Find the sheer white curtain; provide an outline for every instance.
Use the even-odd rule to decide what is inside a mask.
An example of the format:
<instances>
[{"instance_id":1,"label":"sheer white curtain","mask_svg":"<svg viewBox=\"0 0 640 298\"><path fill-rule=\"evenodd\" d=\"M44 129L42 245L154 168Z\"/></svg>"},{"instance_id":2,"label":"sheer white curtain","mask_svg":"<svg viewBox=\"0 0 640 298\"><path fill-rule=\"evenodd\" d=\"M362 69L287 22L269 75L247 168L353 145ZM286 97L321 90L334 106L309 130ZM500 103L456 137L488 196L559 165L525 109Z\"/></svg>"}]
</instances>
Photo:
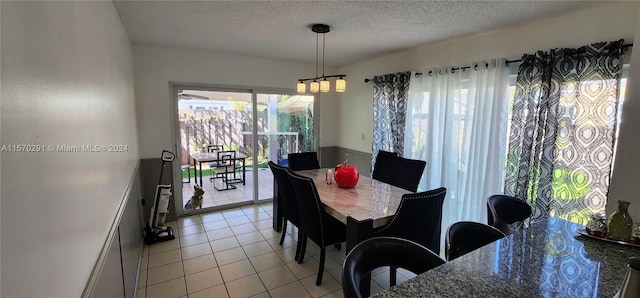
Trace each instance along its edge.
<instances>
[{"instance_id":1,"label":"sheer white curtain","mask_svg":"<svg viewBox=\"0 0 640 298\"><path fill-rule=\"evenodd\" d=\"M486 201L490 195L502 193L504 170L508 116L508 101L509 71L504 59L495 59L488 61L473 63L473 67L462 70L449 68L426 70L419 78L412 74L409 91L404 153L406 157L421 159L427 162L425 173L420 184L420 190L428 190L443 186L447 188L447 195L443 208L442 229L457 221L466 220L486 223Z\"/></svg>"}]
</instances>

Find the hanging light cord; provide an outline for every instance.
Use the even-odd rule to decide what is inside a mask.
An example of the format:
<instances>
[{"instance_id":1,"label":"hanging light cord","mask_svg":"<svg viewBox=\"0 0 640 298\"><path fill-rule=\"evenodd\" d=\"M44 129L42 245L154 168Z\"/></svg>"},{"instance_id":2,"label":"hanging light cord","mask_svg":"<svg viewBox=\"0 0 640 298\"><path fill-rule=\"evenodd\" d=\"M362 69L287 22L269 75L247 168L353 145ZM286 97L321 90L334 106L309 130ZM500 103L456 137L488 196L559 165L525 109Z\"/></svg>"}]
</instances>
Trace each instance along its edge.
<instances>
[{"instance_id":1,"label":"hanging light cord","mask_svg":"<svg viewBox=\"0 0 640 298\"><path fill-rule=\"evenodd\" d=\"M325 73L324 69L325 65L325 35L327 34L323 34L323 41L322 58L322 76L325 77Z\"/></svg>"},{"instance_id":2,"label":"hanging light cord","mask_svg":"<svg viewBox=\"0 0 640 298\"><path fill-rule=\"evenodd\" d=\"M325 34L330 31L328 26L323 24L314 24L312 27L312 31L316 33L316 78L310 78L298 79L298 84L304 84L305 81L316 81L319 79L327 80L329 78L338 78L342 81L346 74L330 75L325 75L325 43L326 39ZM322 55L322 76L319 76L319 52L320 51L319 38L318 34L323 34Z\"/></svg>"}]
</instances>

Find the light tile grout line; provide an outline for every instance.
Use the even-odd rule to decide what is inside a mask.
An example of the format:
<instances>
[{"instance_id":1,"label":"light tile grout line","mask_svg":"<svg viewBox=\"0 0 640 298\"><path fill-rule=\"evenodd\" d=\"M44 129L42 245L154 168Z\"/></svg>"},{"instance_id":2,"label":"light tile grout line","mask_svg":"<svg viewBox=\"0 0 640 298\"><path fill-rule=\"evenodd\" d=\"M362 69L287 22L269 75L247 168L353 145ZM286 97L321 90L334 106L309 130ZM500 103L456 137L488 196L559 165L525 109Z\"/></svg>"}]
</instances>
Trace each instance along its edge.
<instances>
[{"instance_id":1,"label":"light tile grout line","mask_svg":"<svg viewBox=\"0 0 640 298\"><path fill-rule=\"evenodd\" d=\"M150 249L150 245L146 245L145 243L145 246L148 246L147 251L148 249L147 254L145 257L147 258L146 262L146 266L145 271L146 269L145 280L145 298L147 298L149 281L149 270L148 272L149 266L149 261Z\"/></svg>"},{"instance_id":2,"label":"light tile grout line","mask_svg":"<svg viewBox=\"0 0 640 298\"><path fill-rule=\"evenodd\" d=\"M255 266L250 260L250 259L246 253L246 251L242 247L242 243L240 246L243 250L243 253L247 256L247 260L248 260L253 269L256 273L255 273L262 284L264 288L266 293L270 296L267 287L262 279L261 279ZM237 241L237 235L235 236ZM256 228L254 224L254 228L258 229ZM271 248L272 250L274 249L272 248ZM262 293L257 293L260 294ZM252 224L253 226L253 223Z\"/></svg>"},{"instance_id":3,"label":"light tile grout line","mask_svg":"<svg viewBox=\"0 0 640 298\"><path fill-rule=\"evenodd\" d=\"M180 252L181 266L183 271L182 272L185 289L185 296L189 297L188 296L189 294L189 290L187 282L186 271L184 267L184 261L182 253L182 244L180 240L181 236L182 237L181 229L177 224L177 220L176 223L176 227L179 231L179 234L176 240L178 240L178 248Z\"/></svg>"},{"instance_id":4,"label":"light tile grout line","mask_svg":"<svg viewBox=\"0 0 640 298\"><path fill-rule=\"evenodd\" d=\"M213 249L211 246L211 240L206 232L206 228L205 230L205 237L206 235L208 241L209 247L211 250L211 252L216 263L217 269L220 274L221 278L223 282L223 285L227 294L227 296L231 297L231 296L228 289L226 285L226 281L225 281L221 271L220 270L220 265L216 257L216 255L213 251ZM204 225L203 221L202 214L199 214L198 217L200 219L200 223L203 225L203 229L204 229ZM187 298L189 295L188 290L187 292ZM228 226L228 224L224 218L224 215L223 218L227 224Z\"/></svg>"},{"instance_id":5,"label":"light tile grout line","mask_svg":"<svg viewBox=\"0 0 640 298\"><path fill-rule=\"evenodd\" d=\"M225 210L216 211L209 213L195 214L191 216L197 216L199 222L188 226L180 225L177 220L175 225L177 230L179 230L179 236L175 238L183 237L182 232L186 227L199 225L204 227L203 216L208 214L215 213L223 213ZM242 207L230 209L225 211L236 210L241 210L245 216L249 217L254 215L257 213L263 212L271 216L266 209L263 208L266 203L261 203L263 204L251 205L254 207L258 207L258 209L249 211L252 214L247 214L247 210L251 209L251 207ZM180 239L176 239L178 240L178 248L180 252L181 263L182 269L182 277L184 282L186 294L187 298L190 294L188 289L186 271L184 261L182 254L182 244ZM256 274L260 280L265 290L265 292L258 293L257 295L261 294L266 293L270 295L269 291L264 283L260 277L254 264L250 260L242 244L238 247L242 248L246 258L248 260ZM211 252L217 265L216 269L220 271L220 266L217 258L211 246L212 239L208 235L206 230L204 230L205 235L207 238ZM145 294L145 298L147 295L147 291L149 275L148 272L149 268L149 264L148 260L151 254L149 246L149 250L147 254L147 264L146 269L147 273L146 277ZM279 259L287 266L287 261L275 251L277 250L273 247L270 247L271 251L269 252L274 252ZM302 281L296 276L294 281L281 285L271 290L286 286L298 282ZM293 234L295 229L291 229L291 231L284 231L290 238L296 239ZM230 296L230 293L228 289L226 284L232 281L225 281L223 276L222 278L223 284L228 295ZM252 225L256 229L259 233L261 230L256 224L257 221L249 221ZM234 232L233 236L235 240L239 243L238 236ZM303 288L308 295L313 296L303 285L302 289ZM223 217L228 228L232 226L227 222L227 218ZM271 246L269 241L278 238L278 237L271 239L263 239ZM204 289L194 292L195 293L211 288L209 287ZM329 295L337 291L328 293L323 296ZM311 257L313 260L313 256L309 254L308 257ZM330 273L325 270L325 273L330 275ZM234 218L233 216L229 218ZM249 245L248 243L244 245ZM263 253L259 255L264 255ZM244 278L243 276L239 278ZM372 280L372 282L376 282Z\"/></svg>"},{"instance_id":6,"label":"light tile grout line","mask_svg":"<svg viewBox=\"0 0 640 298\"><path fill-rule=\"evenodd\" d=\"M264 288L267 295L271 296L271 293L270 295L269 290L263 280L261 279L259 274L253 263L251 263L250 259L247 254L247 258L249 259L249 262L253 268L262 284ZM276 256L281 259L282 262L285 263L285 267L286 266L286 262L276 253ZM259 231L258 226L257 228L253 222L251 222L254 227L255 228ZM274 247L270 247L273 253L274 252L275 254L275 250L272 248ZM246 256L246 250L245 252L243 247L243 251L245 254ZM243 213L248 216L244 211L243 209ZM282 232L286 233L287 232L283 230ZM270 245L268 242L266 243L269 245ZM265 241L268 241L266 238ZM259 208L262 209L262 207ZM297 282L297 277L296 280Z\"/></svg>"}]
</instances>

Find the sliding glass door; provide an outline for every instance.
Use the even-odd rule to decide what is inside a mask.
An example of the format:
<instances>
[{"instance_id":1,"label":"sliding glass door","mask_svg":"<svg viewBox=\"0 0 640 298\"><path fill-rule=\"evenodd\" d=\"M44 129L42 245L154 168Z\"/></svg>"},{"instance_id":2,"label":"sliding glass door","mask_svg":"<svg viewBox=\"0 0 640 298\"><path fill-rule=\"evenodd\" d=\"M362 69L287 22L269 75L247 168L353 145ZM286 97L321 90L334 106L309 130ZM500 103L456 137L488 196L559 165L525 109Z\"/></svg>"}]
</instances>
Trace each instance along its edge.
<instances>
[{"instance_id":1,"label":"sliding glass door","mask_svg":"<svg viewBox=\"0 0 640 298\"><path fill-rule=\"evenodd\" d=\"M172 86L176 103L176 140L177 161L174 165L174 171L181 180L175 178L174 195L176 202L176 210L181 210L180 215L231 208L273 199L273 176L267 165L269 161L282 165L287 165L287 153L292 152L315 150L314 117L314 97L294 95L281 92L262 92L252 89L236 89L220 87L209 87L179 86ZM234 156L233 166L221 166L218 151L230 151ZM196 186L201 187L204 191L201 202L190 202Z\"/></svg>"},{"instance_id":2,"label":"sliding glass door","mask_svg":"<svg viewBox=\"0 0 640 298\"><path fill-rule=\"evenodd\" d=\"M268 171L268 175L264 174L259 175L258 199L262 200L273 197L273 178L267 164L268 160L282 166L288 166L287 155L291 152L315 151L314 118L314 96L267 93L257 93L257 112L256 144L252 144L256 147L257 160L261 161L258 171Z\"/></svg>"}]
</instances>

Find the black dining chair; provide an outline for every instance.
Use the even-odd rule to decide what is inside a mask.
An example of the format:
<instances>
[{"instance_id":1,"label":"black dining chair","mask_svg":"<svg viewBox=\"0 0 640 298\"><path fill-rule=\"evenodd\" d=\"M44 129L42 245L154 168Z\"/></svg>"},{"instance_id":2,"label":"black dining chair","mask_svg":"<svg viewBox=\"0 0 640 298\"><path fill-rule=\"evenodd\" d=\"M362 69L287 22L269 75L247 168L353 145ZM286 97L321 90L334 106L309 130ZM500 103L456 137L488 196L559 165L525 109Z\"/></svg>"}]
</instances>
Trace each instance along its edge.
<instances>
[{"instance_id":1,"label":"black dining chair","mask_svg":"<svg viewBox=\"0 0 640 298\"><path fill-rule=\"evenodd\" d=\"M416 274L420 274L445 263L443 259L427 248L419 244L409 240L393 237L374 237L363 241L357 245L349 252L344 261L342 275L342 284L344 297L348 298L357 297L368 297L370 291L361 287L362 280L369 277L372 271L377 268L385 266L399 267L410 271Z\"/></svg>"},{"instance_id":2,"label":"black dining chair","mask_svg":"<svg viewBox=\"0 0 640 298\"><path fill-rule=\"evenodd\" d=\"M311 152L291 153L288 154L288 167L294 171L314 169L319 169L320 167L316 152L312 151Z\"/></svg>"},{"instance_id":3,"label":"black dining chair","mask_svg":"<svg viewBox=\"0 0 640 298\"><path fill-rule=\"evenodd\" d=\"M488 224L497 228L507 235L511 234L513 231L512 225L523 221L532 215L532 209L530 205L523 200L507 195L494 195L488 198L487 204Z\"/></svg>"},{"instance_id":4,"label":"black dining chair","mask_svg":"<svg viewBox=\"0 0 640 298\"><path fill-rule=\"evenodd\" d=\"M373 236L384 236L397 237L413 241L428 248L436 254L440 253L442 213L443 204L446 194L446 188L442 187L436 189L418 193L403 194L397 210L388 224L378 229L374 230ZM391 286L396 285L396 268L391 267L390 274L390 280Z\"/></svg>"},{"instance_id":5,"label":"black dining chair","mask_svg":"<svg viewBox=\"0 0 640 298\"><path fill-rule=\"evenodd\" d=\"M219 152L220 151L224 151L224 145L220 144L209 144L205 146L206 152L211 153ZM211 169L219 165L220 165L221 162L218 160L212 162L211 163L210 161L209 166Z\"/></svg>"},{"instance_id":6,"label":"black dining chair","mask_svg":"<svg viewBox=\"0 0 640 298\"><path fill-rule=\"evenodd\" d=\"M298 206L300 222L299 231L303 232L306 238L302 240L301 250L298 261L299 263L303 262L307 239L309 239L318 245L321 250L318 273L316 281L316 285L321 285L324 268L326 253L326 247L335 244L339 244L346 241L346 225L327 213L324 205L319 198L317 189L313 179L299 175L287 168L288 177L294 191Z\"/></svg>"},{"instance_id":7,"label":"black dining chair","mask_svg":"<svg viewBox=\"0 0 640 298\"><path fill-rule=\"evenodd\" d=\"M411 159L395 156L385 156L385 162L380 165L380 167L376 166L374 168L374 172L376 168L383 173L377 174L373 179L393 185L407 190L412 192L416 192L426 166L426 162L422 160Z\"/></svg>"},{"instance_id":8,"label":"black dining chair","mask_svg":"<svg viewBox=\"0 0 640 298\"><path fill-rule=\"evenodd\" d=\"M235 189L237 188L232 184L232 179L231 175L235 176L236 164L236 151L217 151L217 164L212 169L212 175L210 178L213 182L215 189L219 191ZM218 188L214 180L221 179L225 188Z\"/></svg>"},{"instance_id":9,"label":"black dining chair","mask_svg":"<svg viewBox=\"0 0 640 298\"><path fill-rule=\"evenodd\" d=\"M387 181L391 179L389 176L394 174L388 169L393 166L389 163L393 163L394 158L398 157L398 153L382 150L378 150L375 160L374 166L372 171L371 178L381 181Z\"/></svg>"},{"instance_id":10,"label":"black dining chair","mask_svg":"<svg viewBox=\"0 0 640 298\"><path fill-rule=\"evenodd\" d=\"M504 237L505 237L505 234L492 226L481 223L468 221L462 221L452 224L447 230L445 240L445 253L447 261L450 261L479 248Z\"/></svg>"},{"instance_id":11,"label":"black dining chair","mask_svg":"<svg viewBox=\"0 0 640 298\"><path fill-rule=\"evenodd\" d=\"M281 208L283 220L282 225L282 235L279 244L282 245L286 236L287 222L289 222L299 228L300 224L298 205L294 191L289 180L286 167L280 166L269 160L268 165L272 172L277 185L278 197L278 203ZM295 258L296 262L299 258L299 254L301 250L302 239L304 239L304 233L298 228L298 238Z\"/></svg>"}]
</instances>

